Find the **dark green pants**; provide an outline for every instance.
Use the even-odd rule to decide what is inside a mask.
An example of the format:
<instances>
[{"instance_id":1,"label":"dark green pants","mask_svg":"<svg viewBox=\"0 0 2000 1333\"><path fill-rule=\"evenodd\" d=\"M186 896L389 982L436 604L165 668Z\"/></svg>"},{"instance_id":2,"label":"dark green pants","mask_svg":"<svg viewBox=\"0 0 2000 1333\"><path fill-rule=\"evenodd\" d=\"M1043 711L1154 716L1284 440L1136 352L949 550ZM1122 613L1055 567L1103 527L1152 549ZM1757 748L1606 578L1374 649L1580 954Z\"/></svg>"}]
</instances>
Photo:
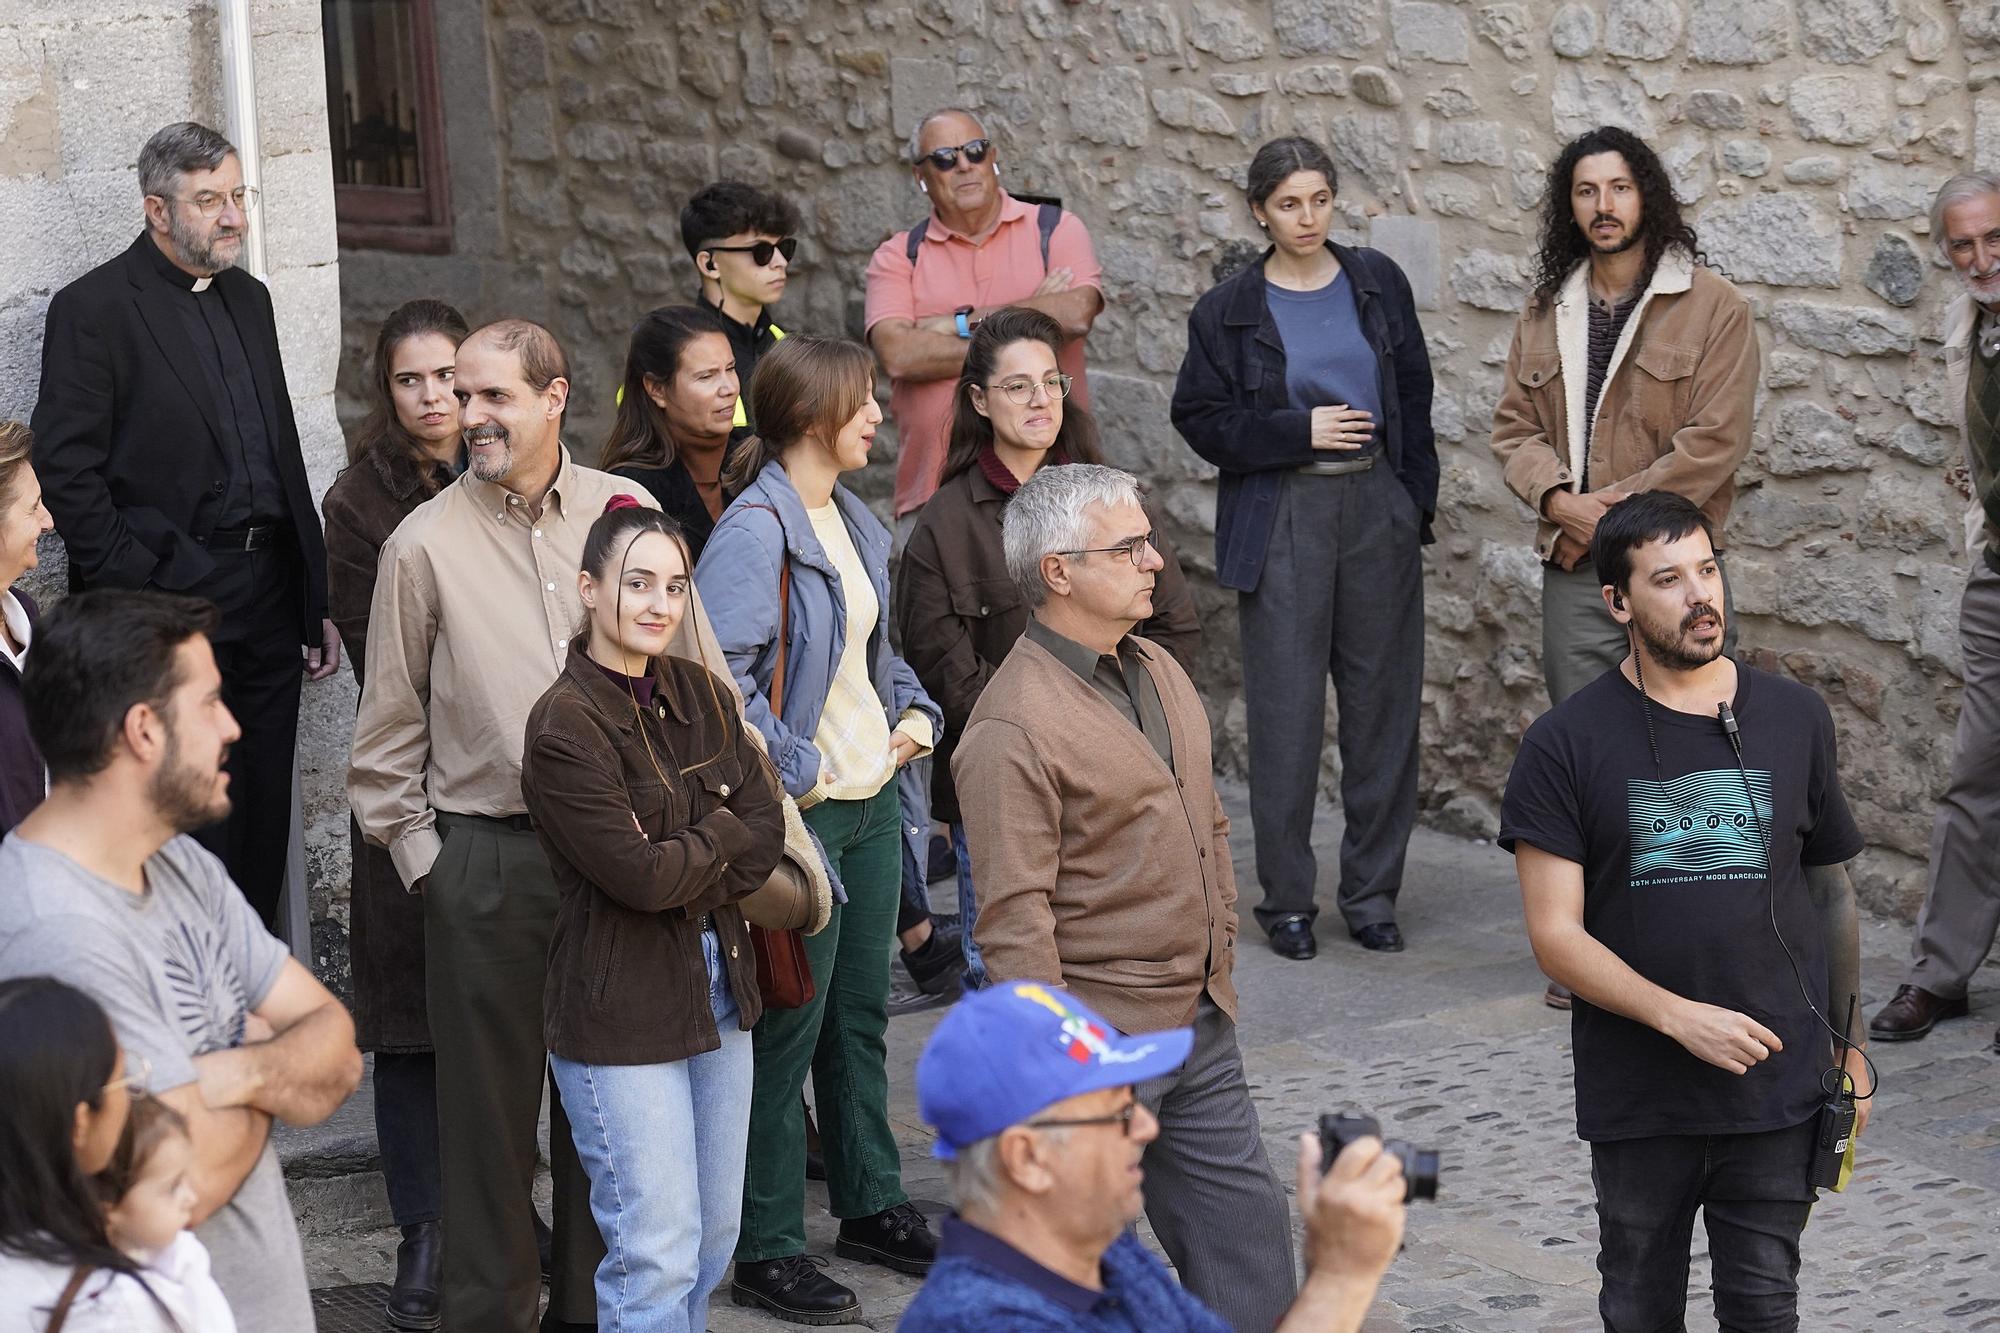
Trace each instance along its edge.
<instances>
[{"instance_id":1,"label":"dark green pants","mask_svg":"<svg viewBox=\"0 0 2000 1333\"><path fill-rule=\"evenodd\" d=\"M424 886L428 1011L436 1051L440 1148L445 1218L442 1303L446 1329L475 1333L533 1333L541 1281L530 1208L537 1158L537 1126L547 1067L541 1002L558 894L537 835L496 821L441 812L438 821L446 842ZM560 1320L595 1322L595 1271L604 1251L566 1117L550 1083L555 1252L550 1308Z\"/></svg>"},{"instance_id":2,"label":"dark green pants","mask_svg":"<svg viewBox=\"0 0 2000 1333\"><path fill-rule=\"evenodd\" d=\"M816 996L802 1009L767 1010L753 1031L755 1059L743 1217L736 1259L747 1263L804 1253L805 1143L801 1094L808 1069L812 1072L831 1211L841 1219L866 1217L905 1202L897 1148L887 1115L886 1035L890 966L900 894L901 850L897 785L893 781L868 801L827 801L803 813L821 841L848 896L823 931L805 940Z\"/></svg>"}]
</instances>

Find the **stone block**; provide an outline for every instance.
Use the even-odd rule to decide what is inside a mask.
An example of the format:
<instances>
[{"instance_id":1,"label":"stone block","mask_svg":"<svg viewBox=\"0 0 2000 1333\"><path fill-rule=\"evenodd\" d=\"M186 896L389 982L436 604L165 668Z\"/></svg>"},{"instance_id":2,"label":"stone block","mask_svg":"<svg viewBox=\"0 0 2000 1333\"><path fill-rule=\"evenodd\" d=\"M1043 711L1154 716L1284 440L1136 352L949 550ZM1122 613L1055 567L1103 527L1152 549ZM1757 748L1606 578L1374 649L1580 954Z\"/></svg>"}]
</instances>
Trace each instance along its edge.
<instances>
[{"instance_id":1,"label":"stone block","mask_svg":"<svg viewBox=\"0 0 2000 1333\"><path fill-rule=\"evenodd\" d=\"M1405 60L1427 61L1432 63L1465 65L1470 63L1470 33L1464 14L1448 5L1427 0L1397 0L1390 6L1390 27L1392 43L1399 56Z\"/></svg>"},{"instance_id":2,"label":"stone block","mask_svg":"<svg viewBox=\"0 0 2000 1333\"><path fill-rule=\"evenodd\" d=\"M1805 140L1851 146L1867 144L1881 134L1887 125L1888 115L1882 82L1868 75L1855 73L1829 73L1804 76L1791 82L1786 101L1796 130Z\"/></svg>"},{"instance_id":3,"label":"stone block","mask_svg":"<svg viewBox=\"0 0 2000 1333\"><path fill-rule=\"evenodd\" d=\"M1454 82L1441 86L1425 97L1423 107L1448 120L1459 120L1477 113L1480 105L1471 92ZM1504 162L1505 154L1503 149L1495 166Z\"/></svg>"},{"instance_id":4,"label":"stone block","mask_svg":"<svg viewBox=\"0 0 2000 1333\"><path fill-rule=\"evenodd\" d=\"M1231 71L1210 75L1210 86L1221 95L1238 98L1258 96L1271 91L1273 86L1273 76L1267 73L1254 73Z\"/></svg>"},{"instance_id":5,"label":"stone block","mask_svg":"<svg viewBox=\"0 0 2000 1333\"><path fill-rule=\"evenodd\" d=\"M1805 386L1819 369L1819 359L1811 353L1780 347L1774 348L1765 361L1764 386L1770 389Z\"/></svg>"},{"instance_id":6,"label":"stone block","mask_svg":"<svg viewBox=\"0 0 2000 1333\"><path fill-rule=\"evenodd\" d=\"M1911 13L1905 40L1906 50L1912 60L1921 63L1934 63L1941 60L1953 47L1955 36L1949 23L1939 14L1925 7Z\"/></svg>"},{"instance_id":7,"label":"stone block","mask_svg":"<svg viewBox=\"0 0 2000 1333\"><path fill-rule=\"evenodd\" d=\"M1468 251L1452 264L1450 272L1451 290L1457 299L1479 309L1518 315L1530 287L1526 260L1520 255L1475 248Z\"/></svg>"},{"instance_id":8,"label":"stone block","mask_svg":"<svg viewBox=\"0 0 2000 1333\"><path fill-rule=\"evenodd\" d=\"M1683 137L1662 155L1662 164L1667 170L1676 200L1684 206L1698 202L1707 192L1712 180L1712 170L1708 145L1705 135L1691 135Z\"/></svg>"},{"instance_id":9,"label":"stone block","mask_svg":"<svg viewBox=\"0 0 2000 1333\"><path fill-rule=\"evenodd\" d=\"M1197 0L1186 26L1187 41L1190 45L1225 62L1237 62L1258 59L1266 54L1268 45L1262 30L1240 6L1221 0Z\"/></svg>"},{"instance_id":10,"label":"stone block","mask_svg":"<svg viewBox=\"0 0 2000 1333\"><path fill-rule=\"evenodd\" d=\"M1768 447L1754 456L1773 476L1799 476L1819 473L1862 470L1868 466L1868 455L1857 439L1854 427L1835 413L1810 401L1791 401L1779 408L1772 421Z\"/></svg>"},{"instance_id":11,"label":"stone block","mask_svg":"<svg viewBox=\"0 0 2000 1333\"><path fill-rule=\"evenodd\" d=\"M1725 170L1747 178L1759 178L1767 173L1771 159L1771 151L1756 139L1732 139L1724 142L1720 149L1720 161Z\"/></svg>"},{"instance_id":12,"label":"stone block","mask_svg":"<svg viewBox=\"0 0 2000 1333\"><path fill-rule=\"evenodd\" d=\"M585 162L612 163L624 161L632 155L633 143L631 134L621 127L597 122L586 122L572 125L563 138L564 151L572 159Z\"/></svg>"},{"instance_id":13,"label":"stone block","mask_svg":"<svg viewBox=\"0 0 2000 1333\"><path fill-rule=\"evenodd\" d=\"M1845 177L1847 168L1844 160L1829 156L1812 156L1798 159L1786 164L1782 173L1785 180L1791 184L1824 185L1836 184Z\"/></svg>"},{"instance_id":14,"label":"stone block","mask_svg":"<svg viewBox=\"0 0 2000 1333\"><path fill-rule=\"evenodd\" d=\"M336 382L341 345L339 269L336 263L273 270L269 284L288 388L296 399L332 393Z\"/></svg>"},{"instance_id":15,"label":"stone block","mask_svg":"<svg viewBox=\"0 0 2000 1333\"><path fill-rule=\"evenodd\" d=\"M264 158L258 224L262 231L267 269L272 271L337 262L337 236L331 154L324 150L317 152L296 152Z\"/></svg>"},{"instance_id":16,"label":"stone block","mask_svg":"<svg viewBox=\"0 0 2000 1333\"><path fill-rule=\"evenodd\" d=\"M2000 98L1987 98L1974 100L1973 153L1972 170L1985 173L2000 173Z\"/></svg>"},{"instance_id":17,"label":"stone block","mask_svg":"<svg viewBox=\"0 0 2000 1333\"><path fill-rule=\"evenodd\" d=\"M959 97L957 75L954 65L942 60L899 57L889 60L890 79L891 130L899 138L907 138L922 117L939 108L957 104Z\"/></svg>"},{"instance_id":18,"label":"stone block","mask_svg":"<svg viewBox=\"0 0 2000 1333\"><path fill-rule=\"evenodd\" d=\"M200 32L189 18L177 16L124 22L90 22L39 27L33 31L36 49L24 67L52 70L64 175L133 168L143 142L162 125L189 118L220 124L220 61L206 22ZM323 103L323 78L314 90L315 101Z\"/></svg>"},{"instance_id":19,"label":"stone block","mask_svg":"<svg viewBox=\"0 0 2000 1333\"><path fill-rule=\"evenodd\" d=\"M257 97L257 118L261 152L268 156L329 150L328 107L324 96L305 96L301 90L326 88L323 40L317 30L308 33L284 32L257 39L253 44Z\"/></svg>"},{"instance_id":20,"label":"stone block","mask_svg":"<svg viewBox=\"0 0 2000 1333\"><path fill-rule=\"evenodd\" d=\"M1591 73L1574 66L1558 69L1550 104L1554 127L1559 137L1567 140L1599 126L1610 125L1628 129L1642 138L1651 139L1656 133L1653 104L1638 81L1619 72Z\"/></svg>"},{"instance_id":21,"label":"stone block","mask_svg":"<svg viewBox=\"0 0 2000 1333\"><path fill-rule=\"evenodd\" d=\"M1837 625L1849 627L1876 641L1901 644L1910 640L1914 627L1890 572L1876 565L1823 559L1791 562L1778 588L1778 616L1800 626Z\"/></svg>"},{"instance_id":22,"label":"stone block","mask_svg":"<svg viewBox=\"0 0 2000 1333\"><path fill-rule=\"evenodd\" d=\"M1871 474L1859 508L1856 543L1864 549L1885 548L1910 553L1950 544L1953 521L1949 516L1957 505L1943 503L1938 480L1929 477L1921 483L1896 473L1884 471Z\"/></svg>"},{"instance_id":23,"label":"stone block","mask_svg":"<svg viewBox=\"0 0 2000 1333\"><path fill-rule=\"evenodd\" d=\"M1958 457L1954 443L1939 431L1915 421L1906 421L1897 425L1878 440L1870 438L1869 442L1929 468L1944 466Z\"/></svg>"},{"instance_id":24,"label":"stone block","mask_svg":"<svg viewBox=\"0 0 2000 1333\"><path fill-rule=\"evenodd\" d=\"M1610 0L1605 21L1604 42L1606 54L1617 57L1649 61L1666 59L1679 44L1685 25L1684 15L1675 0Z\"/></svg>"},{"instance_id":25,"label":"stone block","mask_svg":"<svg viewBox=\"0 0 2000 1333\"><path fill-rule=\"evenodd\" d=\"M546 86L548 82L548 63L546 41L542 32L534 27L515 25L502 30L496 43L500 70L505 84L514 94L526 89Z\"/></svg>"},{"instance_id":26,"label":"stone block","mask_svg":"<svg viewBox=\"0 0 2000 1333\"><path fill-rule=\"evenodd\" d=\"M1714 89L1693 90L1687 95L1685 106L1688 119L1697 126L1713 130L1742 130L1749 126L1748 106L1742 97L1726 90Z\"/></svg>"},{"instance_id":27,"label":"stone block","mask_svg":"<svg viewBox=\"0 0 2000 1333\"><path fill-rule=\"evenodd\" d=\"M1402 132L1398 117L1382 113L1350 112L1333 117L1328 126L1329 148L1338 166L1359 176L1380 194L1389 195L1400 189L1403 165L1401 152Z\"/></svg>"},{"instance_id":28,"label":"stone block","mask_svg":"<svg viewBox=\"0 0 2000 1333\"><path fill-rule=\"evenodd\" d=\"M555 113L552 99L546 92L529 92L509 99L507 132L509 157L516 162L546 162L555 159Z\"/></svg>"},{"instance_id":29,"label":"stone block","mask_svg":"<svg viewBox=\"0 0 2000 1333\"><path fill-rule=\"evenodd\" d=\"M1533 31L1533 24L1527 8L1521 4L1504 3L1484 5L1476 13L1476 32L1480 38L1492 44L1511 63L1524 63L1533 59L1534 50L1530 35Z\"/></svg>"},{"instance_id":30,"label":"stone block","mask_svg":"<svg viewBox=\"0 0 2000 1333\"><path fill-rule=\"evenodd\" d=\"M1721 65L1759 65L1775 61L1788 53L1791 18L1788 0L1691 0L1687 34L1689 56L1698 63Z\"/></svg>"},{"instance_id":31,"label":"stone block","mask_svg":"<svg viewBox=\"0 0 2000 1333\"><path fill-rule=\"evenodd\" d=\"M1797 345L1842 356L1870 356L1911 352L1915 346L1915 332L1906 318L1865 307L1832 305L1798 300L1780 300L1773 305L1769 318L1773 328Z\"/></svg>"},{"instance_id":32,"label":"stone block","mask_svg":"<svg viewBox=\"0 0 2000 1333\"><path fill-rule=\"evenodd\" d=\"M1896 34L1901 16L1900 0L1797 0L1801 52L1812 59L1840 64L1863 64L1886 50Z\"/></svg>"},{"instance_id":33,"label":"stone block","mask_svg":"<svg viewBox=\"0 0 2000 1333\"><path fill-rule=\"evenodd\" d=\"M815 203L819 224L817 237L836 254L868 255L891 234L909 225L917 209L902 189L895 189L882 171L851 169L838 173L830 184L817 189Z\"/></svg>"},{"instance_id":34,"label":"stone block","mask_svg":"<svg viewBox=\"0 0 2000 1333\"><path fill-rule=\"evenodd\" d=\"M1079 71L1071 81L1068 102L1071 131L1089 142L1136 148L1146 144L1150 126L1145 81L1139 70L1128 65Z\"/></svg>"},{"instance_id":35,"label":"stone block","mask_svg":"<svg viewBox=\"0 0 2000 1333\"><path fill-rule=\"evenodd\" d=\"M1187 448L1170 424L1170 389L1159 380L1094 369L1088 376L1093 416L1100 424L1106 461L1158 485L1170 482L1212 479L1217 471Z\"/></svg>"},{"instance_id":36,"label":"stone block","mask_svg":"<svg viewBox=\"0 0 2000 1333\"><path fill-rule=\"evenodd\" d=\"M1600 36L1600 26L1596 11L1587 4L1573 2L1562 5L1554 14L1550 23L1550 35L1553 48L1559 55L1569 59L1585 59L1596 51Z\"/></svg>"},{"instance_id":37,"label":"stone block","mask_svg":"<svg viewBox=\"0 0 2000 1333\"><path fill-rule=\"evenodd\" d=\"M1440 309L1440 243L1439 224L1431 220L1391 215L1382 215L1370 219L1368 244L1397 263L1409 280L1415 305L1420 310Z\"/></svg>"},{"instance_id":38,"label":"stone block","mask_svg":"<svg viewBox=\"0 0 2000 1333\"><path fill-rule=\"evenodd\" d=\"M1301 65L1280 71L1277 76L1279 90L1288 96L1346 96L1351 88L1347 70L1342 65L1326 63Z\"/></svg>"},{"instance_id":39,"label":"stone block","mask_svg":"<svg viewBox=\"0 0 2000 1333\"><path fill-rule=\"evenodd\" d=\"M1730 542L1765 548L1781 547L1802 536L1813 535L1823 536L1843 529L1847 523L1847 515L1840 505L1829 500L1801 498L1766 485L1749 488L1740 495L1729 516L1728 531ZM1737 572L1732 561L1732 582Z\"/></svg>"},{"instance_id":40,"label":"stone block","mask_svg":"<svg viewBox=\"0 0 2000 1333\"><path fill-rule=\"evenodd\" d=\"M1362 57L1382 41L1382 0L1271 0L1271 14L1281 56L1332 54L1351 59Z\"/></svg>"},{"instance_id":41,"label":"stone block","mask_svg":"<svg viewBox=\"0 0 2000 1333\"><path fill-rule=\"evenodd\" d=\"M1157 118L1169 128L1221 135L1235 135L1236 127L1228 112L1213 99L1197 91L1181 87L1155 88L1150 95L1150 103Z\"/></svg>"},{"instance_id":42,"label":"stone block","mask_svg":"<svg viewBox=\"0 0 2000 1333\"><path fill-rule=\"evenodd\" d=\"M1479 164L1497 167L1507 164L1507 151L1503 137L1503 127L1499 121L1452 121L1439 128L1436 138L1436 152L1440 161L1452 164Z\"/></svg>"},{"instance_id":43,"label":"stone block","mask_svg":"<svg viewBox=\"0 0 2000 1333\"><path fill-rule=\"evenodd\" d=\"M1441 216L1465 218L1478 217L1492 211L1494 201L1490 191L1466 176L1450 172L1427 172L1422 181L1422 196L1426 207Z\"/></svg>"},{"instance_id":44,"label":"stone block","mask_svg":"<svg viewBox=\"0 0 2000 1333\"><path fill-rule=\"evenodd\" d=\"M1854 171L1847 185L1845 200L1849 212L1855 217L1876 220L1897 220L1927 216L1932 201L1946 173L1941 169L1917 169L1866 164Z\"/></svg>"},{"instance_id":45,"label":"stone block","mask_svg":"<svg viewBox=\"0 0 2000 1333\"><path fill-rule=\"evenodd\" d=\"M1807 195L1783 191L1712 203L1696 220L1707 253L1738 282L1762 282L1774 285L1836 288L1841 283L1841 255L1838 223Z\"/></svg>"},{"instance_id":46,"label":"stone block","mask_svg":"<svg viewBox=\"0 0 2000 1333\"><path fill-rule=\"evenodd\" d=\"M1355 68L1352 74L1352 88L1355 96L1372 105L1388 108L1400 106L1405 98L1400 82L1386 70L1378 66L1362 65Z\"/></svg>"}]
</instances>

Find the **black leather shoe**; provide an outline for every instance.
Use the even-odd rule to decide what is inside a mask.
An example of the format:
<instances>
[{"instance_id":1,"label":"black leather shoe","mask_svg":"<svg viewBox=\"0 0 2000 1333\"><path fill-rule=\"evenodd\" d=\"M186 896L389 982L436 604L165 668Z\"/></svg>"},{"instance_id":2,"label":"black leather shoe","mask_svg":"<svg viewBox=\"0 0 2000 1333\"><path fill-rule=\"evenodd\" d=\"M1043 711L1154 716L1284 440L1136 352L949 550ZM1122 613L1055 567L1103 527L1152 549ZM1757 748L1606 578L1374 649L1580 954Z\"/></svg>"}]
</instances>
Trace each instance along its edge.
<instances>
[{"instance_id":1,"label":"black leather shoe","mask_svg":"<svg viewBox=\"0 0 2000 1333\"><path fill-rule=\"evenodd\" d=\"M403 1239L397 1247L395 1276L385 1308L387 1322L396 1329L426 1331L441 1327L440 1286L441 1224L434 1220L401 1227Z\"/></svg>"},{"instance_id":2,"label":"black leather shoe","mask_svg":"<svg viewBox=\"0 0 2000 1333\"><path fill-rule=\"evenodd\" d=\"M859 1322L862 1305L854 1292L821 1272L827 1261L820 1256L798 1255L736 1264L730 1293L734 1305L764 1309L785 1322L817 1326Z\"/></svg>"},{"instance_id":3,"label":"black leather shoe","mask_svg":"<svg viewBox=\"0 0 2000 1333\"><path fill-rule=\"evenodd\" d=\"M1904 984L1899 987L1890 1001L1871 1018L1869 1026L1870 1037L1883 1041L1915 1040L1926 1036L1939 1021L1966 1016L1970 1010L1966 998L1946 999L1920 987Z\"/></svg>"},{"instance_id":4,"label":"black leather shoe","mask_svg":"<svg viewBox=\"0 0 2000 1333\"><path fill-rule=\"evenodd\" d=\"M1404 942L1399 929L1393 921L1368 925L1350 932L1353 938L1367 950L1379 952L1400 952L1404 950Z\"/></svg>"},{"instance_id":5,"label":"black leather shoe","mask_svg":"<svg viewBox=\"0 0 2000 1333\"><path fill-rule=\"evenodd\" d=\"M935 1259L936 1241L923 1215L912 1205L905 1203L866 1218L842 1220L835 1244L835 1253L841 1257L879 1264L909 1274L923 1276L929 1272Z\"/></svg>"},{"instance_id":6,"label":"black leather shoe","mask_svg":"<svg viewBox=\"0 0 2000 1333\"><path fill-rule=\"evenodd\" d=\"M1268 932L1273 952L1284 958L1296 960L1306 960L1316 956L1316 941L1309 922L1305 917L1292 917L1281 921Z\"/></svg>"},{"instance_id":7,"label":"black leather shoe","mask_svg":"<svg viewBox=\"0 0 2000 1333\"><path fill-rule=\"evenodd\" d=\"M927 940L915 950L900 949L901 959L912 980L924 994L934 996L946 994L959 988L966 964L957 930L947 930L934 919L932 932Z\"/></svg>"}]
</instances>

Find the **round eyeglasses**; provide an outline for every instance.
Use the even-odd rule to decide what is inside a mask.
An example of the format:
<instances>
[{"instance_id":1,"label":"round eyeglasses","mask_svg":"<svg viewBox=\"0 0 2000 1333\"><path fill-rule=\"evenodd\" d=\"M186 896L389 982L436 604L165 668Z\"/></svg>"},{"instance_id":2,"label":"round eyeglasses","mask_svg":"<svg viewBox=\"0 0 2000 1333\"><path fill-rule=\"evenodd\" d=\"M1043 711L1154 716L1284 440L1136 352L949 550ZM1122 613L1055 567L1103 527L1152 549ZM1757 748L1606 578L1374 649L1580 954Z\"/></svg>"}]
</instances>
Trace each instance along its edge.
<instances>
[{"instance_id":1,"label":"round eyeglasses","mask_svg":"<svg viewBox=\"0 0 2000 1333\"><path fill-rule=\"evenodd\" d=\"M1018 405L1026 405L1033 400L1035 390L1039 387L1052 399L1067 398L1073 383L1073 377L1067 374L1056 373L1039 380L1018 378L986 386L990 390L998 390L1005 393L1010 400Z\"/></svg>"},{"instance_id":2,"label":"round eyeglasses","mask_svg":"<svg viewBox=\"0 0 2000 1333\"><path fill-rule=\"evenodd\" d=\"M710 245L702 248L712 252L737 253L746 253L750 255L754 266L761 267L769 265L775 255L782 255L789 265L796 253L799 241L793 237L786 237L774 242L761 240L748 245Z\"/></svg>"},{"instance_id":3,"label":"round eyeglasses","mask_svg":"<svg viewBox=\"0 0 2000 1333\"><path fill-rule=\"evenodd\" d=\"M247 214L257 206L260 191L255 187L245 185L226 194L216 191L201 191L192 196L176 197L178 201L190 204L203 218L212 219L220 215L226 203L233 203L241 211Z\"/></svg>"},{"instance_id":4,"label":"round eyeglasses","mask_svg":"<svg viewBox=\"0 0 2000 1333\"><path fill-rule=\"evenodd\" d=\"M1054 552L1059 555L1072 556L1095 553L1124 553L1135 568L1141 566L1146 550L1153 547L1153 533L1149 532L1113 546L1104 548L1089 548Z\"/></svg>"}]
</instances>

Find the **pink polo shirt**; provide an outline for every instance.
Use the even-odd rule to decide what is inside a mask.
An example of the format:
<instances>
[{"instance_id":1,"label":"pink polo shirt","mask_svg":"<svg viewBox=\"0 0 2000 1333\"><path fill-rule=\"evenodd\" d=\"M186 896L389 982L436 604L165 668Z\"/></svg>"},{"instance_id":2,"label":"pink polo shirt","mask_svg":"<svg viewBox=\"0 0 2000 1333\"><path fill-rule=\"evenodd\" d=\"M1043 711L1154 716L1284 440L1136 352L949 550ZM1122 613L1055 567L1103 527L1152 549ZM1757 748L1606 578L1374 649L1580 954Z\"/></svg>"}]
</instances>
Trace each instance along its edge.
<instances>
[{"instance_id":1,"label":"pink polo shirt","mask_svg":"<svg viewBox=\"0 0 2000 1333\"><path fill-rule=\"evenodd\" d=\"M947 228L934 215L928 220L920 258L914 269L907 254L908 230L893 235L876 250L867 268L865 322L868 331L887 318L918 320L950 313L962 306L995 307L1029 297L1050 270L1067 267L1074 273L1074 285L1102 289L1101 270L1085 226L1075 214L1065 211L1050 237L1047 268L1042 261L1036 206L1003 193L1000 222L981 244ZM894 504L898 517L922 506L936 489L947 443L956 376L929 381L892 380L891 405L900 441ZM1073 340L1058 357L1062 370L1075 378L1072 400L1087 408L1083 339Z\"/></svg>"}]
</instances>

